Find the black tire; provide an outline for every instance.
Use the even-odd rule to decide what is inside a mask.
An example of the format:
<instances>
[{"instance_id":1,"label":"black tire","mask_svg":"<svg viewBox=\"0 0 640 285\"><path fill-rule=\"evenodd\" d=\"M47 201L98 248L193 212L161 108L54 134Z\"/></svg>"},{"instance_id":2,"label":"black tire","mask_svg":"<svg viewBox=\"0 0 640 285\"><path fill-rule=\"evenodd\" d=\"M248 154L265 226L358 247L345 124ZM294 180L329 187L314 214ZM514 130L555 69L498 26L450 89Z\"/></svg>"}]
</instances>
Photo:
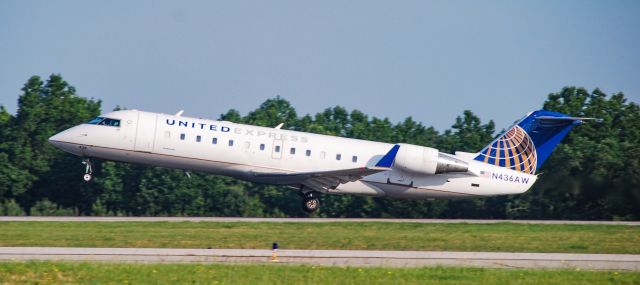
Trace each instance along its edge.
<instances>
[{"instance_id":1,"label":"black tire","mask_svg":"<svg viewBox=\"0 0 640 285\"><path fill-rule=\"evenodd\" d=\"M318 198L316 197L309 197L311 198L307 198L303 199L302 207L305 212L310 213L311 213L319 209L319 207L320 203Z\"/></svg>"}]
</instances>

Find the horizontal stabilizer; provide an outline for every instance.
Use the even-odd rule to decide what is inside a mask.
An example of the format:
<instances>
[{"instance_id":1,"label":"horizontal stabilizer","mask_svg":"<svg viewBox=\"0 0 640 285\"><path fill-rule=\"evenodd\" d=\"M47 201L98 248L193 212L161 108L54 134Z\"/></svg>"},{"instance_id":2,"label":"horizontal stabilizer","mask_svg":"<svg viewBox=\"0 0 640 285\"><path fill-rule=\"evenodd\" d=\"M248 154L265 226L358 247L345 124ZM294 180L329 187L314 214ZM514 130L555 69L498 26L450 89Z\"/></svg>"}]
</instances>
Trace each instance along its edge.
<instances>
[{"instance_id":1,"label":"horizontal stabilizer","mask_svg":"<svg viewBox=\"0 0 640 285\"><path fill-rule=\"evenodd\" d=\"M568 121L580 122L589 120L593 120L597 122L602 122L603 120L598 118L580 117L564 117L544 116L540 116L536 118L544 121L561 121L570 122Z\"/></svg>"}]
</instances>

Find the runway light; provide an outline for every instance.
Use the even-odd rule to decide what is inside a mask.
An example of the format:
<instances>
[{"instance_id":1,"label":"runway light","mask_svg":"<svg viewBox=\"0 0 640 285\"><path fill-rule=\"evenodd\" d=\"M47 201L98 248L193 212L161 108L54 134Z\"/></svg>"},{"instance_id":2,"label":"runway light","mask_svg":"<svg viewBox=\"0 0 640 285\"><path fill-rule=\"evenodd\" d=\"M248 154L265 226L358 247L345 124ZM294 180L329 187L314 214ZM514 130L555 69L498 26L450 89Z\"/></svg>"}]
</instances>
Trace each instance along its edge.
<instances>
[{"instance_id":1,"label":"runway light","mask_svg":"<svg viewBox=\"0 0 640 285\"><path fill-rule=\"evenodd\" d=\"M277 242L273 242L272 245L272 253L271 260L272 262L276 262L278 261L277 256L278 247L279 247Z\"/></svg>"}]
</instances>

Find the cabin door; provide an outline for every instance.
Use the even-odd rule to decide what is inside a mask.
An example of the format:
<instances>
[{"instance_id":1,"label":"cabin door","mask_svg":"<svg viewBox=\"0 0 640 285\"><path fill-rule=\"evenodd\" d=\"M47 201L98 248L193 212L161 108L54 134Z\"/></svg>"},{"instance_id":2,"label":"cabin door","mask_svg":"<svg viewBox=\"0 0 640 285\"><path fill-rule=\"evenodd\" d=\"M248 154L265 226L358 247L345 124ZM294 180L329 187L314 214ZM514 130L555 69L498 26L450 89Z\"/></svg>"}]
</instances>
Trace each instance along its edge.
<instances>
[{"instance_id":1,"label":"cabin door","mask_svg":"<svg viewBox=\"0 0 640 285\"><path fill-rule=\"evenodd\" d=\"M148 152L152 152L154 144L155 138L156 125L156 121L157 114L151 113L142 112L138 112L138 118L137 125L136 138L134 148L135 151Z\"/></svg>"}]
</instances>

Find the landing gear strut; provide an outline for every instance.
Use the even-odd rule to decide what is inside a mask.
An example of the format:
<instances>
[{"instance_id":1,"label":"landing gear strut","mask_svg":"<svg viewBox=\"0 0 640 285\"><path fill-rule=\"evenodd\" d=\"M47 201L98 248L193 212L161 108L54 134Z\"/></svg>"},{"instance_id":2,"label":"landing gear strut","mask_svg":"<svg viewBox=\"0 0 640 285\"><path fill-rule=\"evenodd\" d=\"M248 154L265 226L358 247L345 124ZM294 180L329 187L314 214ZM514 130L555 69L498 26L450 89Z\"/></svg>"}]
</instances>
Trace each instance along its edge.
<instances>
[{"instance_id":1,"label":"landing gear strut","mask_svg":"<svg viewBox=\"0 0 640 285\"><path fill-rule=\"evenodd\" d=\"M88 182L92 179L93 163L90 158L83 158L82 163L86 165L85 173L83 177L84 181Z\"/></svg>"},{"instance_id":2,"label":"landing gear strut","mask_svg":"<svg viewBox=\"0 0 640 285\"><path fill-rule=\"evenodd\" d=\"M302 199L302 207L305 212L310 213L311 213L319 209L320 202L319 199L319 193L315 191L306 192L306 193L301 191Z\"/></svg>"}]
</instances>

